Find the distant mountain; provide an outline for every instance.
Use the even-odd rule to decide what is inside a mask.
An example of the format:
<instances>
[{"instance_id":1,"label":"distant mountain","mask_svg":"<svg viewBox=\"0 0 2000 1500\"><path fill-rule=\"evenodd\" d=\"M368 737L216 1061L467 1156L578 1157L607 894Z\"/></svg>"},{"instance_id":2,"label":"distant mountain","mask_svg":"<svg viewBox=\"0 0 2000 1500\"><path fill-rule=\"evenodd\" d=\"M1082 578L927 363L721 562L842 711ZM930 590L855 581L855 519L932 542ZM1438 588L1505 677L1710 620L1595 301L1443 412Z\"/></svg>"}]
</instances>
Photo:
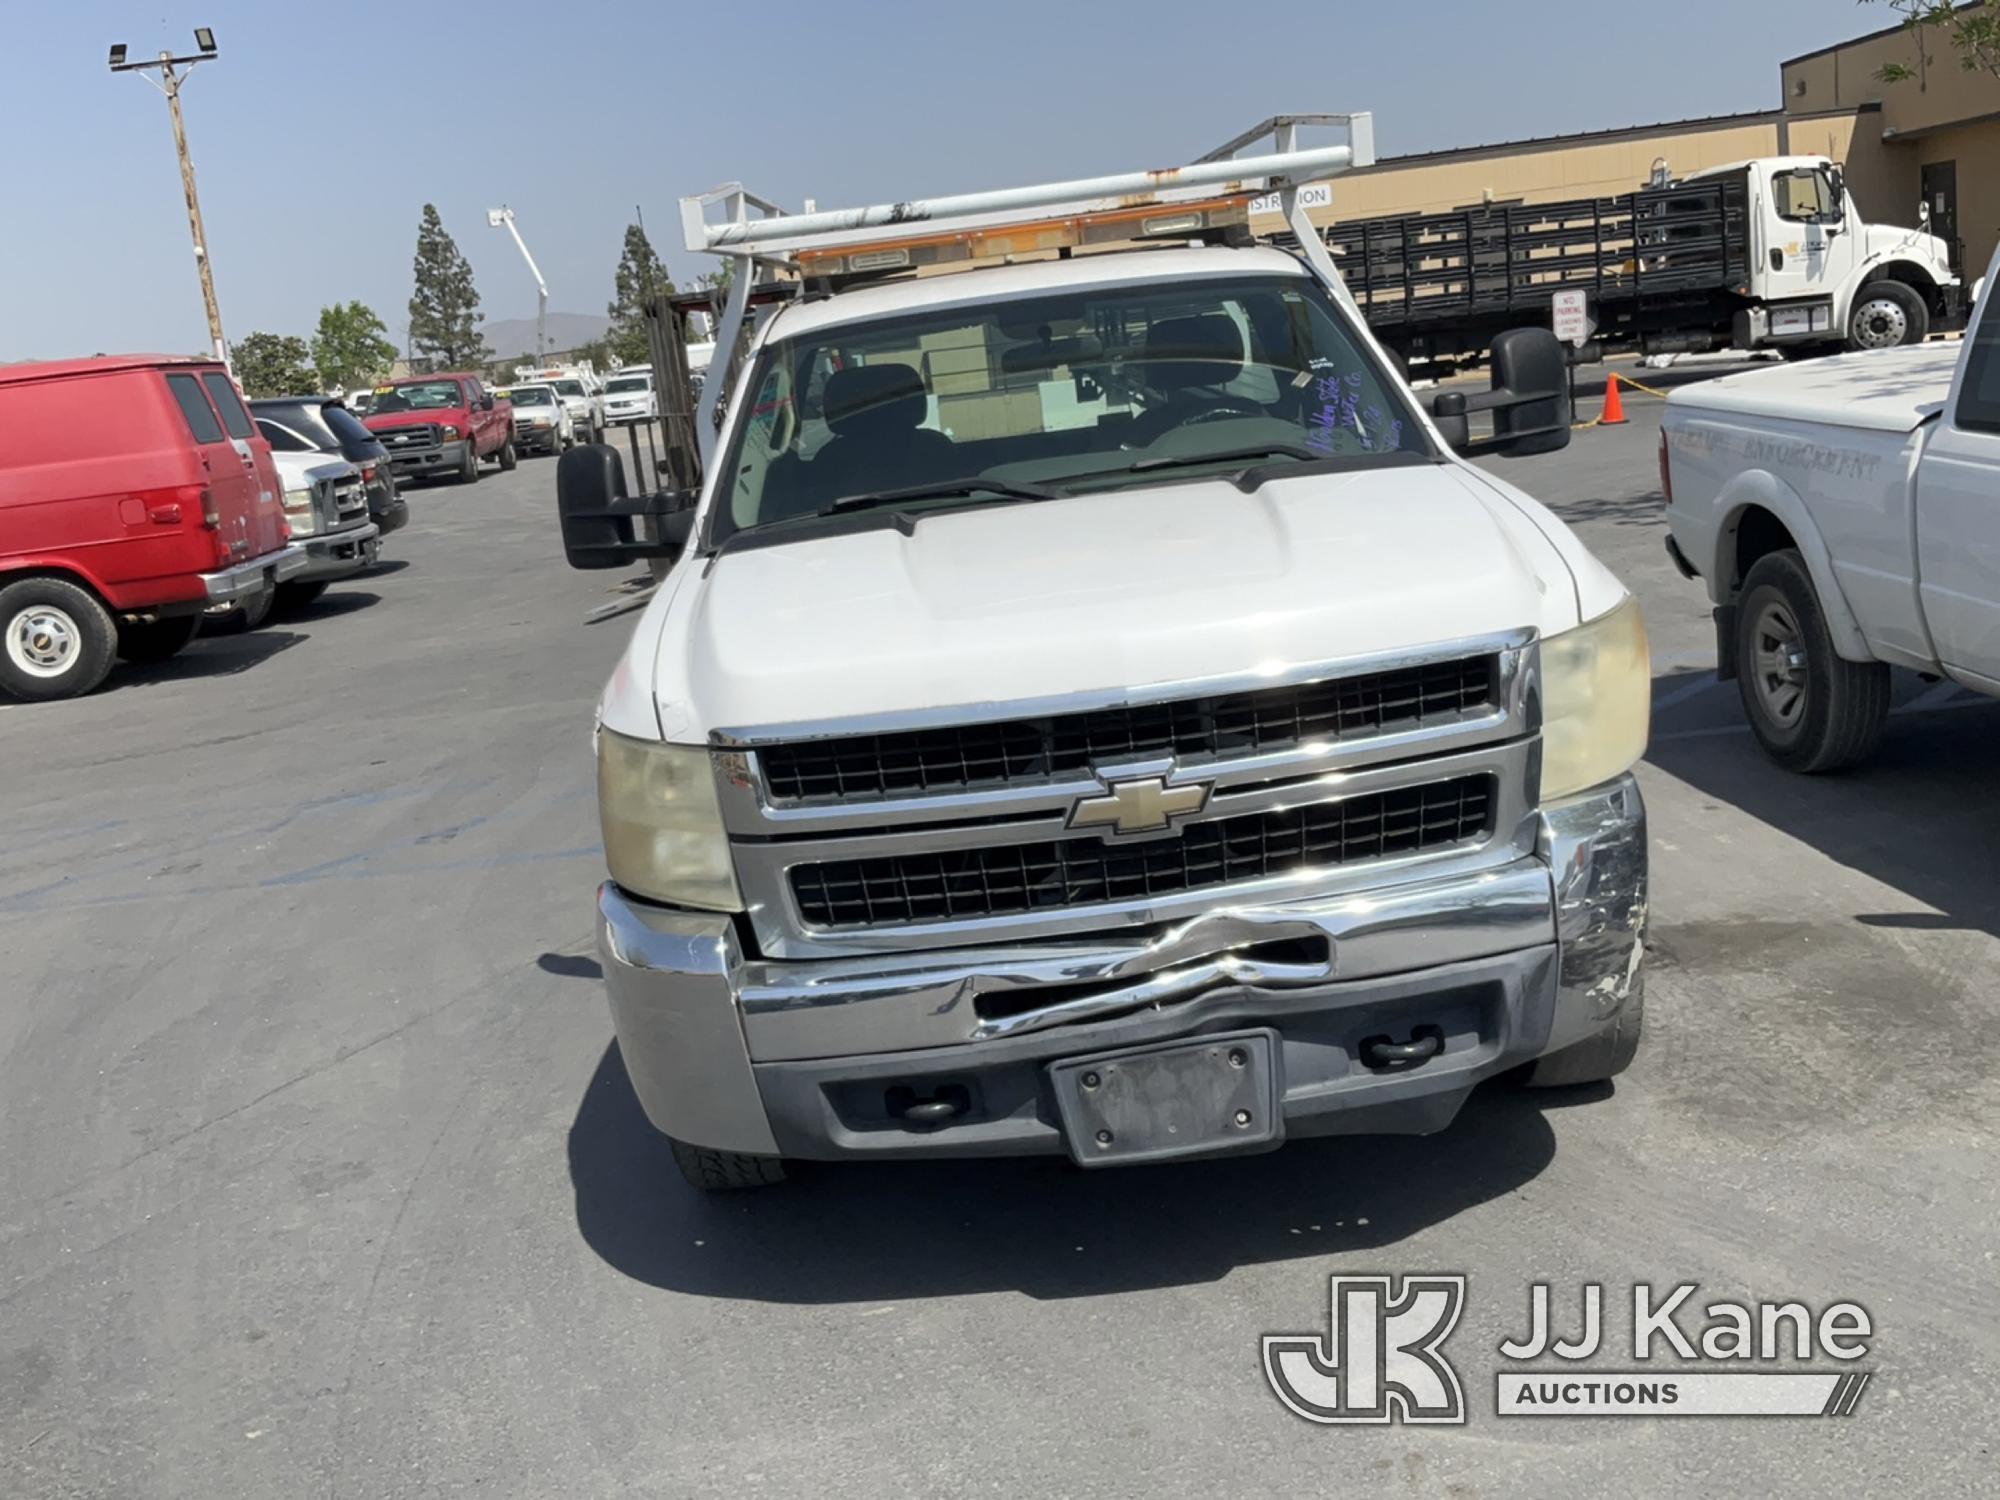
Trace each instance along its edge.
<instances>
[{"instance_id":1,"label":"distant mountain","mask_svg":"<svg viewBox=\"0 0 2000 1500\"><path fill-rule=\"evenodd\" d=\"M550 349L560 351L572 349L605 336L610 324L605 316L552 311L547 314L546 329ZM536 323L533 317L496 320L483 325L482 334L498 360L535 353Z\"/></svg>"}]
</instances>

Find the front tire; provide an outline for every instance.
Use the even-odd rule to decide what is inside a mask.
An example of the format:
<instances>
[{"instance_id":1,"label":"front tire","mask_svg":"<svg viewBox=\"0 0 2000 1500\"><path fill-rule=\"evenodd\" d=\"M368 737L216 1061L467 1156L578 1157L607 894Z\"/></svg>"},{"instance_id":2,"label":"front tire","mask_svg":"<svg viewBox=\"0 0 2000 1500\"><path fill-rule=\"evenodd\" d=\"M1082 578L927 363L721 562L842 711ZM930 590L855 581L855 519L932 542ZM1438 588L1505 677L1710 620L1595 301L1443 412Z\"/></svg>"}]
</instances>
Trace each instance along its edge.
<instances>
[{"instance_id":1,"label":"front tire","mask_svg":"<svg viewBox=\"0 0 2000 1500\"><path fill-rule=\"evenodd\" d=\"M776 1185L787 1178L781 1158L716 1150L700 1147L668 1136L674 1160L683 1177L693 1186L705 1192L730 1191Z\"/></svg>"},{"instance_id":2,"label":"front tire","mask_svg":"<svg viewBox=\"0 0 2000 1500\"><path fill-rule=\"evenodd\" d=\"M499 466L502 472L510 472L516 469L518 460L514 442L510 437L505 443L499 454Z\"/></svg>"},{"instance_id":3,"label":"front tire","mask_svg":"<svg viewBox=\"0 0 2000 1500\"><path fill-rule=\"evenodd\" d=\"M1738 687L1750 725L1767 754L1782 767L1803 773L1818 773L1858 763L1874 751L1885 727L1891 692L1890 670L1880 662L1849 662L1836 653L1809 573L1798 550L1786 549L1761 557L1746 577L1738 608L1737 629Z\"/></svg>"},{"instance_id":4,"label":"front tire","mask_svg":"<svg viewBox=\"0 0 2000 1500\"><path fill-rule=\"evenodd\" d=\"M456 482L460 484L475 484L479 478L479 462L474 443L471 439L467 440L461 465L456 476Z\"/></svg>"},{"instance_id":5,"label":"front tire","mask_svg":"<svg viewBox=\"0 0 2000 1500\"><path fill-rule=\"evenodd\" d=\"M202 619L198 613L143 622L125 621L116 626L116 653L119 658L132 665L151 665L167 660L183 649L197 636Z\"/></svg>"},{"instance_id":6,"label":"front tire","mask_svg":"<svg viewBox=\"0 0 2000 1500\"><path fill-rule=\"evenodd\" d=\"M1847 345L1850 350L1871 350L1920 343L1929 335L1929 308L1925 299L1906 283L1890 280L1878 280L1864 285L1857 291L1850 314Z\"/></svg>"},{"instance_id":7,"label":"front tire","mask_svg":"<svg viewBox=\"0 0 2000 1500\"><path fill-rule=\"evenodd\" d=\"M102 603L87 590L60 578L38 577L21 580L0 589L0 687L18 698L31 701L50 701L86 694L101 683L113 664L117 635L115 622Z\"/></svg>"}]
</instances>

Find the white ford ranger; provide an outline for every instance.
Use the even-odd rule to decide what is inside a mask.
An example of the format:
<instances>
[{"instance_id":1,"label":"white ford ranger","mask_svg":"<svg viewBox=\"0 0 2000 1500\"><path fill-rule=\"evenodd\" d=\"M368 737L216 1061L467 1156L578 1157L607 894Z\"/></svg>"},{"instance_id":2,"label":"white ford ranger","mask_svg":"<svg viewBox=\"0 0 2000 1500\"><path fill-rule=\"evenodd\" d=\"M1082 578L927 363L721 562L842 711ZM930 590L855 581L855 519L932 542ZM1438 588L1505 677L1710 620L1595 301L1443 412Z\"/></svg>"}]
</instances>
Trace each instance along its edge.
<instances>
[{"instance_id":1,"label":"white ford ranger","mask_svg":"<svg viewBox=\"0 0 2000 1500\"><path fill-rule=\"evenodd\" d=\"M1669 550L1686 574L1704 579L1715 608L1720 676L1737 680L1750 725L1767 753L1792 770L1821 771L1862 760L1879 741L1889 708L1892 665L1951 679L1978 692L2000 696L2000 551L1996 551L1996 504L2000 504L2000 327L1988 275L1964 341L1856 354L1714 380L1673 392L1663 419L1661 461L1671 529Z\"/></svg>"},{"instance_id":2,"label":"white ford ranger","mask_svg":"<svg viewBox=\"0 0 2000 1500\"><path fill-rule=\"evenodd\" d=\"M558 476L566 551L582 567L677 554L602 696L596 742L608 880L598 892L600 947L622 1056L639 1099L692 1182L711 1189L776 1181L785 1161L1066 1153L1086 1167L1268 1149L1290 1136L1442 1129L1478 1082L1518 1067L1543 1084L1605 1079L1628 1064L1639 1039L1647 861L1643 804L1630 772L1646 741L1650 669L1634 599L1546 508L1461 459L1468 405L1496 412L1495 451L1548 451L1569 439L1561 352L1545 329L1495 345L1495 392L1420 410L1325 264L1247 241L1245 207L1265 177L1307 181L1353 159L1339 147L1180 170L1172 197L1154 174L1012 192L1000 227L970 219L975 199L709 226L693 234L792 269L746 342L720 431L698 496L627 495L614 449L577 448ZM995 240L1061 256L918 277L879 274L994 250ZM755 273L738 270L718 348L737 348ZM1144 234L1177 245L1068 254Z\"/></svg>"}]
</instances>

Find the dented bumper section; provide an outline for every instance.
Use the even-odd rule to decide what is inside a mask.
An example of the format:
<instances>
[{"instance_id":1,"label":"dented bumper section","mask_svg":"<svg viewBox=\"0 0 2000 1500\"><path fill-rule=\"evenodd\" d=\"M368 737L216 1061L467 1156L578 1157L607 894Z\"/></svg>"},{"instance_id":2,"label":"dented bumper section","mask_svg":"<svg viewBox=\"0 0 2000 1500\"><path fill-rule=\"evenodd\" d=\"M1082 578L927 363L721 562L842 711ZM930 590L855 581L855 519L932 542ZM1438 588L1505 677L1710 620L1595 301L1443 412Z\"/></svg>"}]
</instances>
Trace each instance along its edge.
<instances>
[{"instance_id":1,"label":"dented bumper section","mask_svg":"<svg viewBox=\"0 0 2000 1500\"><path fill-rule=\"evenodd\" d=\"M608 884L599 891L600 946L624 1063L649 1118L670 1136L715 1149L814 1158L1028 1154L1066 1149L1046 1073L1064 1058L1253 1026L1271 1029L1286 1133L1425 1132L1446 1126L1473 1086L1493 1074L1586 1039L1613 1023L1638 990L1646 913L1645 809L1629 775L1543 811L1536 854L1492 868L1300 903L1220 907L1153 933L813 962L776 963L745 956L731 919L646 905ZM1434 1054L1416 1066L1371 1066L1371 1045L1414 1035L1440 1038Z\"/></svg>"}]
</instances>

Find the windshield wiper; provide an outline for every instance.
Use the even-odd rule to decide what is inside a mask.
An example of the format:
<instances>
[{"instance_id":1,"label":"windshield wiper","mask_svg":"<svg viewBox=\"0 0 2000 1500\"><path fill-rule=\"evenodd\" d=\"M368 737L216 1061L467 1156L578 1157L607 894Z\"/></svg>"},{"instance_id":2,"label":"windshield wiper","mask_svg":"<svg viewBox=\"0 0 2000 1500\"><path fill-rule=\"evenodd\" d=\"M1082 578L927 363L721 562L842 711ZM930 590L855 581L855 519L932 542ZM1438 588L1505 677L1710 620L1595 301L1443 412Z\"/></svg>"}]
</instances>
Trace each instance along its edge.
<instances>
[{"instance_id":1,"label":"windshield wiper","mask_svg":"<svg viewBox=\"0 0 2000 1500\"><path fill-rule=\"evenodd\" d=\"M1127 467L1124 472L1143 473L1161 469L1193 466L1206 463L1238 462L1280 456L1311 461L1327 455L1301 445L1263 444L1236 449L1196 455L1174 455L1143 459Z\"/></svg>"},{"instance_id":2,"label":"windshield wiper","mask_svg":"<svg viewBox=\"0 0 2000 1500\"><path fill-rule=\"evenodd\" d=\"M1058 476L1066 483L1127 475L1142 475L1172 469L1280 458L1294 461L1289 463L1252 462L1221 477L1245 493L1253 492L1267 480L1300 471L1322 473L1392 461L1421 457L1391 450L1373 453L1333 454L1299 445L1272 443L1210 453L1146 458L1129 465Z\"/></svg>"},{"instance_id":3,"label":"windshield wiper","mask_svg":"<svg viewBox=\"0 0 2000 1500\"><path fill-rule=\"evenodd\" d=\"M824 514L841 513L891 507L907 501L964 496L987 493L1011 499L1036 501L1060 498L1061 492L1041 486L980 477L965 477L845 496L835 500Z\"/></svg>"},{"instance_id":4,"label":"windshield wiper","mask_svg":"<svg viewBox=\"0 0 2000 1500\"><path fill-rule=\"evenodd\" d=\"M862 526L872 524L861 519L868 511L890 509L909 501L950 498L990 493L1004 500L1040 501L1063 498L1064 492L1036 485L970 477L846 496L835 501L827 509L758 523L731 531L712 547L708 555L710 562L740 545L745 548L772 545L804 536L827 534L820 528L830 523L859 521ZM904 535L913 534L914 515L900 515L889 518Z\"/></svg>"}]
</instances>

